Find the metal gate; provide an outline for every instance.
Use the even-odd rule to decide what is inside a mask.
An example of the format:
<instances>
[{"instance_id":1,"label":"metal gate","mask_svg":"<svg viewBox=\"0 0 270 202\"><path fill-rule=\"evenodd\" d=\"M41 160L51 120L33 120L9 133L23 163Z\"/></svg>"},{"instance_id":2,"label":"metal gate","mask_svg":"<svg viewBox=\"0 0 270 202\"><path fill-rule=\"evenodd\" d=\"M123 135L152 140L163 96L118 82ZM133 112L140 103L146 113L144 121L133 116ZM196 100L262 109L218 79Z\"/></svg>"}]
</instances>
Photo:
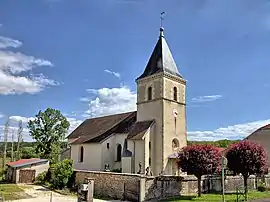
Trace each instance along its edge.
<instances>
[{"instance_id":1,"label":"metal gate","mask_svg":"<svg viewBox=\"0 0 270 202\"><path fill-rule=\"evenodd\" d=\"M123 200L134 201L138 202L140 198L140 181L138 180L134 183L124 183L124 187Z\"/></svg>"},{"instance_id":2,"label":"metal gate","mask_svg":"<svg viewBox=\"0 0 270 202\"><path fill-rule=\"evenodd\" d=\"M36 172L35 170L25 169L24 170L20 170L19 173L19 183L33 183L35 179L35 172Z\"/></svg>"}]
</instances>

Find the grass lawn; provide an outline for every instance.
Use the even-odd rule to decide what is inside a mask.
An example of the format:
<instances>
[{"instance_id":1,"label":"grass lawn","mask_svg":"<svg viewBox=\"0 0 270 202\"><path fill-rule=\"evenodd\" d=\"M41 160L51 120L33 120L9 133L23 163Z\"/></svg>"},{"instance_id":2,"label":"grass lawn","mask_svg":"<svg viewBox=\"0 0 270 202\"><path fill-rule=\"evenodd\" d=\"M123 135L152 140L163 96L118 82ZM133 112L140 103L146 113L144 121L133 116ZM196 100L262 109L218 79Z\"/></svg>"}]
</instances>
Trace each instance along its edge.
<instances>
[{"instance_id":1,"label":"grass lawn","mask_svg":"<svg viewBox=\"0 0 270 202\"><path fill-rule=\"evenodd\" d=\"M24 186L19 186L15 184L0 184L0 195L2 198L3 196L5 200L14 200L18 199L31 198L29 195L24 192L23 187Z\"/></svg>"},{"instance_id":2,"label":"grass lawn","mask_svg":"<svg viewBox=\"0 0 270 202\"><path fill-rule=\"evenodd\" d=\"M186 202L190 201L207 202L221 202L222 200L222 196L217 194L203 194L200 198L196 197L196 195L184 196L177 198L173 198L165 201L173 201ZM270 192L260 192L250 191L248 195L248 200L264 198L270 198ZM226 194L225 197L226 202L235 202L237 197L236 194ZM242 195L240 199L243 199L244 199ZM238 200L240 201L242 200Z\"/></svg>"}]
</instances>

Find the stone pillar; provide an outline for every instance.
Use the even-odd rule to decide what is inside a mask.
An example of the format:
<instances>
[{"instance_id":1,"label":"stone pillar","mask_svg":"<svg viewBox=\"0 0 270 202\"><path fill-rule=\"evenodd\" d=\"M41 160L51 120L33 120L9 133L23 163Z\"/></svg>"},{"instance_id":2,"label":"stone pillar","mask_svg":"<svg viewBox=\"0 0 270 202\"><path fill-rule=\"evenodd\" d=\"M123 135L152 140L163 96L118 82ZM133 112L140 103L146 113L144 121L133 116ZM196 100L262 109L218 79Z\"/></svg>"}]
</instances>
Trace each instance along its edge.
<instances>
[{"instance_id":1,"label":"stone pillar","mask_svg":"<svg viewBox=\"0 0 270 202\"><path fill-rule=\"evenodd\" d=\"M142 202L145 200L145 187L146 179L143 177L141 177L139 183L139 189L140 193L139 194L139 201Z\"/></svg>"},{"instance_id":2,"label":"stone pillar","mask_svg":"<svg viewBox=\"0 0 270 202\"><path fill-rule=\"evenodd\" d=\"M86 180L88 184L87 200L87 202L93 202L94 198L93 199L94 191L94 179L90 178L86 178Z\"/></svg>"}]
</instances>

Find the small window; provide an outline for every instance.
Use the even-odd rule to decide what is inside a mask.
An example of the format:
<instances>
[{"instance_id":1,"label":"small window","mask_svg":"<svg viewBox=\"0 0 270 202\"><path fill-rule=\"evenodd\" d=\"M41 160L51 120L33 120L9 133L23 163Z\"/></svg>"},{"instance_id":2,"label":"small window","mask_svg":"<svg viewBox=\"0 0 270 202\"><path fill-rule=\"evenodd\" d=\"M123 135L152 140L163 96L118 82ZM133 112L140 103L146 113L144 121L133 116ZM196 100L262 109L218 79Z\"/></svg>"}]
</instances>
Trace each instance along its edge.
<instances>
[{"instance_id":1,"label":"small window","mask_svg":"<svg viewBox=\"0 0 270 202\"><path fill-rule=\"evenodd\" d=\"M149 149L151 149L151 142L149 142Z\"/></svg>"},{"instance_id":2,"label":"small window","mask_svg":"<svg viewBox=\"0 0 270 202\"><path fill-rule=\"evenodd\" d=\"M149 166L151 166L151 156L149 159Z\"/></svg>"},{"instance_id":3,"label":"small window","mask_svg":"<svg viewBox=\"0 0 270 202\"><path fill-rule=\"evenodd\" d=\"M172 141L172 149L174 150L178 148L179 147L179 143L178 139L174 138Z\"/></svg>"},{"instance_id":4,"label":"small window","mask_svg":"<svg viewBox=\"0 0 270 202\"><path fill-rule=\"evenodd\" d=\"M118 144L117 147L117 154L116 161L121 161L121 158L122 148L121 144Z\"/></svg>"},{"instance_id":5,"label":"small window","mask_svg":"<svg viewBox=\"0 0 270 202\"><path fill-rule=\"evenodd\" d=\"M84 158L84 147L82 146L81 145L80 150L79 162L83 162Z\"/></svg>"},{"instance_id":6,"label":"small window","mask_svg":"<svg viewBox=\"0 0 270 202\"><path fill-rule=\"evenodd\" d=\"M174 101L177 101L177 88L175 86L173 89L173 97Z\"/></svg>"},{"instance_id":7,"label":"small window","mask_svg":"<svg viewBox=\"0 0 270 202\"><path fill-rule=\"evenodd\" d=\"M109 143L107 143L107 149L111 148L110 147Z\"/></svg>"},{"instance_id":8,"label":"small window","mask_svg":"<svg viewBox=\"0 0 270 202\"><path fill-rule=\"evenodd\" d=\"M148 100L152 100L152 87L148 87Z\"/></svg>"}]
</instances>

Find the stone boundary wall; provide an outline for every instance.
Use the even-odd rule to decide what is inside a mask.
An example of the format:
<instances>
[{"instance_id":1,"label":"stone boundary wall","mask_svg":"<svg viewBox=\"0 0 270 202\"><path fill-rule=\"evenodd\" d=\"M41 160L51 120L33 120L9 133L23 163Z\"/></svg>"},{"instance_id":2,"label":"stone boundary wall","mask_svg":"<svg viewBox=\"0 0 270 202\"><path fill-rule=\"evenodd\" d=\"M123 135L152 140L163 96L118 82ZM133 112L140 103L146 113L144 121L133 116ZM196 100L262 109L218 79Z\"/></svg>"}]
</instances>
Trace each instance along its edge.
<instances>
[{"instance_id":1,"label":"stone boundary wall","mask_svg":"<svg viewBox=\"0 0 270 202\"><path fill-rule=\"evenodd\" d=\"M197 193L197 178L191 175L185 176L164 176L152 177L136 174L131 174L107 172L89 171L76 170L76 185L84 182L85 178L94 178L94 195L116 199L122 199L138 201L153 200L163 199L171 197L176 197L182 195L187 195ZM202 192L209 193L221 192L222 189L220 176L204 176L202 179ZM243 190L243 178L240 176L226 176L225 183L225 192L236 192L237 188ZM257 179L253 176L249 176L248 183L249 190L256 190L256 181L261 181L265 182L267 186L270 186L270 176L264 176L263 179L259 178Z\"/></svg>"},{"instance_id":2,"label":"stone boundary wall","mask_svg":"<svg viewBox=\"0 0 270 202\"><path fill-rule=\"evenodd\" d=\"M143 176L136 174L129 174L109 172L90 171L76 170L76 177L75 182L77 185L83 183L84 183L85 178L90 178L94 179L94 195L98 196L111 198L114 199L124 199L125 195L125 193L130 196L126 196L126 200L137 200L141 194L140 193L140 179L144 177Z\"/></svg>"}]
</instances>

